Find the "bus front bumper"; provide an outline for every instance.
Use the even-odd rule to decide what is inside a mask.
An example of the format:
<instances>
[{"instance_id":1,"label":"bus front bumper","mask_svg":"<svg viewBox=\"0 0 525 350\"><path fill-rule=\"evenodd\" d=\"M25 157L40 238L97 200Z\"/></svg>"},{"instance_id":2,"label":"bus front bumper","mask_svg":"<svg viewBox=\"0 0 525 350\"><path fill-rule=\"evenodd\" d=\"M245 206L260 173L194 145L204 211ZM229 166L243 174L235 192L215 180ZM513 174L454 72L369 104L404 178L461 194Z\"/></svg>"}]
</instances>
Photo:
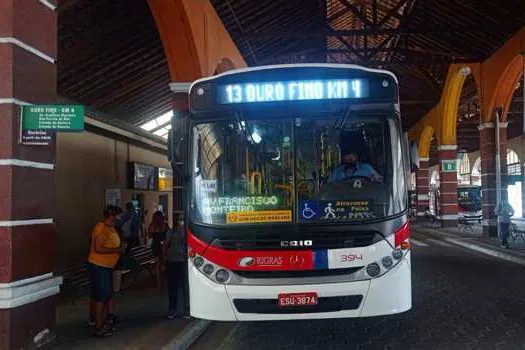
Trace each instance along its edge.
<instances>
[{"instance_id":1,"label":"bus front bumper","mask_svg":"<svg viewBox=\"0 0 525 350\"><path fill-rule=\"evenodd\" d=\"M222 321L253 321L276 320L340 318L368 317L400 313L409 310L412 304L411 291L411 279L410 252L402 261L384 275L375 279L351 282L299 285L228 285L218 284L210 280L190 264L189 269L190 297L190 310L193 317L204 319ZM313 292L317 293L319 300L318 306L299 312L294 312L293 308L281 308L277 306L278 295L282 293L304 293Z\"/></svg>"}]
</instances>

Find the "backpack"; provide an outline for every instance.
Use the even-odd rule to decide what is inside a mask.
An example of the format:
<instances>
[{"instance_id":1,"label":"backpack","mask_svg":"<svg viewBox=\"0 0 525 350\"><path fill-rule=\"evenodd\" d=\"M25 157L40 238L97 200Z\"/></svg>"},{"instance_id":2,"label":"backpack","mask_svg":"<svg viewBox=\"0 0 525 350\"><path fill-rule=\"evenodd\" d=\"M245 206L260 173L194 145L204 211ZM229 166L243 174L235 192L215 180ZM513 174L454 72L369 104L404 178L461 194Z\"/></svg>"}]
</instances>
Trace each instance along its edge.
<instances>
[{"instance_id":1,"label":"backpack","mask_svg":"<svg viewBox=\"0 0 525 350\"><path fill-rule=\"evenodd\" d=\"M135 213L133 213L130 218L123 223L121 227L121 230L124 238L128 238L132 236L131 227L133 220L135 216Z\"/></svg>"}]
</instances>

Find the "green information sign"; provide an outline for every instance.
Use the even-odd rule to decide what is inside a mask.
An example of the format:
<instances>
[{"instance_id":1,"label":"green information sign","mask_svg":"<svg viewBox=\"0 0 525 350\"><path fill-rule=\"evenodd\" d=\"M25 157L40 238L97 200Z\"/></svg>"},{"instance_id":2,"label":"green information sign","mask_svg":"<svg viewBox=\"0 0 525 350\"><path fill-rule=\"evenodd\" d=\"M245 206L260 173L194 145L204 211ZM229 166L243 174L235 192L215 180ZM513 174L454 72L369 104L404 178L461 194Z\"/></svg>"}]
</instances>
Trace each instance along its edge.
<instances>
[{"instance_id":1,"label":"green information sign","mask_svg":"<svg viewBox=\"0 0 525 350\"><path fill-rule=\"evenodd\" d=\"M285 149L287 149L291 148L291 137L289 136L284 136L282 140L282 147Z\"/></svg>"},{"instance_id":2,"label":"green information sign","mask_svg":"<svg viewBox=\"0 0 525 350\"><path fill-rule=\"evenodd\" d=\"M81 105L31 105L22 107L22 134L26 131L33 130L71 132L80 132L84 130L84 107Z\"/></svg>"},{"instance_id":3,"label":"green information sign","mask_svg":"<svg viewBox=\"0 0 525 350\"><path fill-rule=\"evenodd\" d=\"M444 172L457 172L457 161L455 160L442 160L442 167L441 171Z\"/></svg>"}]
</instances>

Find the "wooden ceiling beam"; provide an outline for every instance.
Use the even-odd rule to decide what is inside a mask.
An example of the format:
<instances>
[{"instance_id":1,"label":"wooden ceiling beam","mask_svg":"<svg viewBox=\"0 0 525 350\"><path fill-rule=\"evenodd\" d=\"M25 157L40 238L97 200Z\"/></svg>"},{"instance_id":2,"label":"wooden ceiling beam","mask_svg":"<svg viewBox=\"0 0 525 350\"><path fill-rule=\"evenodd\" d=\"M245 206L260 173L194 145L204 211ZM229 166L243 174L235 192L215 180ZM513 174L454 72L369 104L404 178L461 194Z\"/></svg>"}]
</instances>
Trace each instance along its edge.
<instances>
[{"instance_id":1,"label":"wooden ceiling beam","mask_svg":"<svg viewBox=\"0 0 525 350\"><path fill-rule=\"evenodd\" d=\"M142 109L133 114L125 114L131 117L128 118L128 122L133 125L139 126L168 112L172 110L172 99L160 99L158 105L157 103L154 107L150 107L146 109Z\"/></svg>"},{"instance_id":2,"label":"wooden ceiling beam","mask_svg":"<svg viewBox=\"0 0 525 350\"><path fill-rule=\"evenodd\" d=\"M398 12L401 8L407 4L408 0L399 0L397 4L392 8L391 8L385 16L379 22L377 27L381 27L389 21L392 17L397 17L400 21L406 19L402 16L398 14Z\"/></svg>"},{"instance_id":3,"label":"wooden ceiling beam","mask_svg":"<svg viewBox=\"0 0 525 350\"><path fill-rule=\"evenodd\" d=\"M166 68L166 62L164 57L164 53L158 53L152 52L147 57L143 57L144 60L137 64L133 61L120 66L106 75L87 75L82 79L78 79L78 82L64 89L65 94L73 94L82 97L82 96L87 97L90 95L89 90L102 91L105 87L118 82L122 83L124 81L129 80L129 77L140 76L144 69L152 68L157 69L164 67Z\"/></svg>"},{"instance_id":4,"label":"wooden ceiling beam","mask_svg":"<svg viewBox=\"0 0 525 350\"><path fill-rule=\"evenodd\" d=\"M366 17L360 9L358 9L355 5L351 4L348 0L339 0L339 2L343 4L349 11L353 13L355 17L359 19L365 26L371 26L372 24Z\"/></svg>"},{"instance_id":5,"label":"wooden ceiling beam","mask_svg":"<svg viewBox=\"0 0 525 350\"><path fill-rule=\"evenodd\" d=\"M99 107L117 100L120 98L124 98L126 99L135 94L135 90L147 90L150 86L152 82L160 81L165 80L161 78L167 78L166 76L167 70L154 69L144 73L144 75L131 83L119 86L110 93L106 94L106 95L96 99L92 106L94 108L99 108ZM169 84L169 79L165 79L166 84Z\"/></svg>"},{"instance_id":6,"label":"wooden ceiling beam","mask_svg":"<svg viewBox=\"0 0 525 350\"><path fill-rule=\"evenodd\" d=\"M59 61L71 62L70 66L62 64L58 66L59 72L59 81L67 79L78 74L85 71L87 66L91 67L97 71L102 67L106 67L117 59L116 55L125 56L129 52L133 52L139 50L143 47L150 49L161 44L157 36L145 35L145 31L141 33L137 33L132 36L120 41L119 45L115 45L111 46L112 40L107 40L107 46L102 46L98 55L88 55L84 52L80 51L75 51L59 50ZM101 55L100 52L105 52L105 55ZM78 57L84 58L81 61Z\"/></svg>"},{"instance_id":7,"label":"wooden ceiling beam","mask_svg":"<svg viewBox=\"0 0 525 350\"><path fill-rule=\"evenodd\" d=\"M165 96L173 96L168 86L161 84L149 89L140 95L136 95L132 101L125 104L119 104L119 107L113 107L117 114L137 114L133 111L138 111L146 106L151 106L156 104L160 97Z\"/></svg>"},{"instance_id":8,"label":"wooden ceiling beam","mask_svg":"<svg viewBox=\"0 0 525 350\"><path fill-rule=\"evenodd\" d=\"M116 96L110 91L106 89L99 94L93 96L89 99L90 105L99 105L99 109L106 108L114 108L115 105L119 105L128 106L133 104L139 97L149 93L151 91L158 91L162 88L169 90L169 79L167 75L163 80L163 72L160 71L156 74L150 74L147 79L145 79L137 84L142 88L136 88L132 82L126 85L127 94L120 94ZM104 100L104 104L98 101L107 96L111 96ZM146 81L148 85L141 85Z\"/></svg>"},{"instance_id":9,"label":"wooden ceiling beam","mask_svg":"<svg viewBox=\"0 0 525 350\"><path fill-rule=\"evenodd\" d=\"M512 32L516 28L507 27L503 25L501 27L488 27L479 25L477 26L465 26L461 27L443 26L438 26L423 28L412 28L404 27L400 28L364 29L338 30L325 30L321 29L314 31L267 31L247 32L239 34L240 36L255 37L262 37L266 36L273 37L282 37L280 38L291 37L301 39L307 39L315 37L353 37L387 35L393 34L401 36L406 36L436 34L446 34L444 33L454 34L458 32L474 32L480 34L488 32L504 32L508 33Z\"/></svg>"}]
</instances>

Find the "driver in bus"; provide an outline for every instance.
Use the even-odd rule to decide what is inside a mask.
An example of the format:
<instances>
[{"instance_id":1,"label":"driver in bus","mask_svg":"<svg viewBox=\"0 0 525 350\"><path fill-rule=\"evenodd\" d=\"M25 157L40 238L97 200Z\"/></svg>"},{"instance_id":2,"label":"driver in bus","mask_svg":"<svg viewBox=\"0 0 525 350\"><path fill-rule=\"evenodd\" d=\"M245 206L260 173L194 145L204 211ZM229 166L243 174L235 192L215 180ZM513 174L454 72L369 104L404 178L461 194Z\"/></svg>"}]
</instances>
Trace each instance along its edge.
<instances>
[{"instance_id":1,"label":"driver in bus","mask_svg":"<svg viewBox=\"0 0 525 350\"><path fill-rule=\"evenodd\" d=\"M333 171L328 180L328 183L331 183L343 181L347 179L358 177L363 177L367 178L371 181L378 182L382 182L383 178L371 165L365 162L361 162L356 151L349 150L344 152L342 164L340 165Z\"/></svg>"}]
</instances>

